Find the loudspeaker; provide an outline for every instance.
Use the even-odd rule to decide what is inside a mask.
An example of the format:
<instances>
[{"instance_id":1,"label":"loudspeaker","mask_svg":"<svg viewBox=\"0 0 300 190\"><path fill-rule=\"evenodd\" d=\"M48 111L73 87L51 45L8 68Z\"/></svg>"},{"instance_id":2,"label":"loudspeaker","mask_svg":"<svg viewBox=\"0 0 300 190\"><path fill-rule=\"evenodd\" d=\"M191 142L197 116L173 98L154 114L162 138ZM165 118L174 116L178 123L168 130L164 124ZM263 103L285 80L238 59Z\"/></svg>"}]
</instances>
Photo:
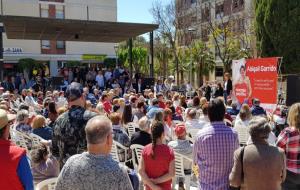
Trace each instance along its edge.
<instances>
[{"instance_id":1,"label":"loudspeaker","mask_svg":"<svg viewBox=\"0 0 300 190\"><path fill-rule=\"evenodd\" d=\"M64 77L52 77L51 81L51 85L54 86L60 86L64 84Z\"/></svg>"},{"instance_id":2,"label":"loudspeaker","mask_svg":"<svg viewBox=\"0 0 300 190\"><path fill-rule=\"evenodd\" d=\"M155 84L155 79L153 78L144 78L143 81L143 83L147 89L148 89L152 88Z\"/></svg>"},{"instance_id":3,"label":"loudspeaker","mask_svg":"<svg viewBox=\"0 0 300 190\"><path fill-rule=\"evenodd\" d=\"M289 106L290 106L295 103L300 102L300 86L296 86L300 84L300 76L296 75L291 75L287 77L287 88L286 101L286 105Z\"/></svg>"}]
</instances>

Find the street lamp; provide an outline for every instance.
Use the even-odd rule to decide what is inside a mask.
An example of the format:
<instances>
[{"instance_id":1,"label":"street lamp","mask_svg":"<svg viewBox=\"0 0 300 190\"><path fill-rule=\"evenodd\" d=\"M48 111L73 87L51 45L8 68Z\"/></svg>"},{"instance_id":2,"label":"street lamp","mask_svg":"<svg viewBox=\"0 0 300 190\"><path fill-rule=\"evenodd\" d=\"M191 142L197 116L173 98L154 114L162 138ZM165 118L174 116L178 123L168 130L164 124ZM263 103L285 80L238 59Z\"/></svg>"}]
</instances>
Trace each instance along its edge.
<instances>
[{"instance_id":1,"label":"street lamp","mask_svg":"<svg viewBox=\"0 0 300 190\"><path fill-rule=\"evenodd\" d=\"M190 73L189 71L190 75L189 79L192 86L193 86L193 80L192 80L193 78L192 73L193 75L192 70L193 65L192 56L191 48L192 46L192 37L191 40L189 47L190 51L190 69L189 67ZM193 27L190 27L189 26L188 31L190 34L191 37L193 35L191 34L197 30Z\"/></svg>"},{"instance_id":2,"label":"street lamp","mask_svg":"<svg viewBox=\"0 0 300 190\"><path fill-rule=\"evenodd\" d=\"M117 44L113 46L115 47L114 48L116 56L116 66L118 66L118 53L119 45Z\"/></svg>"}]
</instances>

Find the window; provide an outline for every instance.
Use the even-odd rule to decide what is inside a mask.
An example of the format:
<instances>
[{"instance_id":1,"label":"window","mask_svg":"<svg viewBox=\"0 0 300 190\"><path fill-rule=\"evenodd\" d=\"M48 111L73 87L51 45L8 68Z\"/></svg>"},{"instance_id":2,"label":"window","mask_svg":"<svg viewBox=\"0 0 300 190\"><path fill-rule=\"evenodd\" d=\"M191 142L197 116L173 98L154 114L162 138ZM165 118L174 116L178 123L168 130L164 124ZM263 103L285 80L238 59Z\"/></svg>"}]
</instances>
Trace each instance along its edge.
<instances>
[{"instance_id":1,"label":"window","mask_svg":"<svg viewBox=\"0 0 300 190\"><path fill-rule=\"evenodd\" d=\"M215 72L215 76L218 77L223 77L223 68L221 67L216 67Z\"/></svg>"},{"instance_id":2,"label":"window","mask_svg":"<svg viewBox=\"0 0 300 190\"><path fill-rule=\"evenodd\" d=\"M196 0L191 0L191 4L197 3L196 2Z\"/></svg>"},{"instance_id":3,"label":"window","mask_svg":"<svg viewBox=\"0 0 300 190\"><path fill-rule=\"evenodd\" d=\"M233 0L233 8L238 8L238 0Z\"/></svg>"},{"instance_id":4,"label":"window","mask_svg":"<svg viewBox=\"0 0 300 190\"><path fill-rule=\"evenodd\" d=\"M65 47L65 42L63 41L57 41L56 44L56 48L59 49L64 49Z\"/></svg>"},{"instance_id":5,"label":"window","mask_svg":"<svg viewBox=\"0 0 300 190\"><path fill-rule=\"evenodd\" d=\"M50 41L48 40L43 40L41 41L42 49L50 49Z\"/></svg>"},{"instance_id":6,"label":"window","mask_svg":"<svg viewBox=\"0 0 300 190\"><path fill-rule=\"evenodd\" d=\"M208 41L208 37L209 33L208 29L202 29L201 36L203 41Z\"/></svg>"},{"instance_id":7,"label":"window","mask_svg":"<svg viewBox=\"0 0 300 190\"><path fill-rule=\"evenodd\" d=\"M217 5L215 11L216 11L215 16L216 19L222 19L224 15L224 4L219 4L221 5Z\"/></svg>"},{"instance_id":8,"label":"window","mask_svg":"<svg viewBox=\"0 0 300 190\"><path fill-rule=\"evenodd\" d=\"M48 18L49 16L49 9L47 8L41 8L41 17L44 18Z\"/></svg>"},{"instance_id":9,"label":"window","mask_svg":"<svg viewBox=\"0 0 300 190\"><path fill-rule=\"evenodd\" d=\"M210 20L210 12L209 7L204 8L206 9L202 9L202 13L201 18L202 16L202 21L206 21Z\"/></svg>"},{"instance_id":10,"label":"window","mask_svg":"<svg viewBox=\"0 0 300 190\"><path fill-rule=\"evenodd\" d=\"M239 4L240 4L241 7L244 6L244 0L240 0Z\"/></svg>"},{"instance_id":11,"label":"window","mask_svg":"<svg viewBox=\"0 0 300 190\"><path fill-rule=\"evenodd\" d=\"M64 7L61 5L56 5L56 18L59 19L64 19Z\"/></svg>"}]
</instances>

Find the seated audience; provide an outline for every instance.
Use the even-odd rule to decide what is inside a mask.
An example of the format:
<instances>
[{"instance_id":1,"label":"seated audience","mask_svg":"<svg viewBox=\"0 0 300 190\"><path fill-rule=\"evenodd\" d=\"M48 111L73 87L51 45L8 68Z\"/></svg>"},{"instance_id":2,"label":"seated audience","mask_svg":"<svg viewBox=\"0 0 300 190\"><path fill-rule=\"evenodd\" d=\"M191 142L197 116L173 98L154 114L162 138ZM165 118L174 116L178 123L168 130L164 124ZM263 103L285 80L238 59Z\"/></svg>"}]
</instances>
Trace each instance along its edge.
<instances>
[{"instance_id":1,"label":"seated audience","mask_svg":"<svg viewBox=\"0 0 300 190\"><path fill-rule=\"evenodd\" d=\"M175 134L177 138L177 140L171 141L168 144L174 151L179 153L191 159L192 161L192 157L193 145L186 139L187 131L186 133L186 128L184 124L178 124L175 129ZM191 173L191 168L192 164L191 161L185 160L184 164L184 168L186 171L186 173ZM188 170L190 171L187 171Z\"/></svg>"},{"instance_id":2,"label":"seated audience","mask_svg":"<svg viewBox=\"0 0 300 190\"><path fill-rule=\"evenodd\" d=\"M157 99L153 99L152 102L152 106L149 107L148 110L147 114L146 114L149 119L154 119L155 116L157 112L161 112L164 110L158 106L160 105L158 105L159 103Z\"/></svg>"},{"instance_id":3,"label":"seated audience","mask_svg":"<svg viewBox=\"0 0 300 190\"><path fill-rule=\"evenodd\" d=\"M29 112L26 110L21 110L17 112L16 119L16 124L15 129L19 131L24 133L29 134L32 132L32 128L31 127L28 123L29 123Z\"/></svg>"},{"instance_id":4,"label":"seated audience","mask_svg":"<svg viewBox=\"0 0 300 190\"><path fill-rule=\"evenodd\" d=\"M32 133L37 135L44 139L45 140L51 140L52 138L53 131L51 127L46 126L46 120L42 115L38 115L33 119L32 126Z\"/></svg>"},{"instance_id":5,"label":"seated audience","mask_svg":"<svg viewBox=\"0 0 300 190\"><path fill-rule=\"evenodd\" d=\"M203 127L199 121L199 119L197 117L197 113L196 109L190 109L187 114L186 118L186 122L185 123L187 132L190 133L193 131L193 133L198 133L195 131L202 129ZM192 136L196 135L197 134L192 134Z\"/></svg>"},{"instance_id":6,"label":"seated audience","mask_svg":"<svg viewBox=\"0 0 300 190\"><path fill-rule=\"evenodd\" d=\"M240 145L246 145L247 142L250 136L249 131L249 123L252 117L252 115L249 107L247 104L243 104L240 110L240 112L238 118L235 122L234 126L234 130L238 133L238 136Z\"/></svg>"},{"instance_id":7,"label":"seated audience","mask_svg":"<svg viewBox=\"0 0 300 190\"><path fill-rule=\"evenodd\" d=\"M266 116L266 112L260 105L260 100L258 99L253 99L253 105L251 109L251 112L253 116Z\"/></svg>"},{"instance_id":8,"label":"seated audience","mask_svg":"<svg viewBox=\"0 0 300 190\"><path fill-rule=\"evenodd\" d=\"M139 119L140 119L146 115L146 111L145 106L146 106L144 102L138 102L137 107L137 109L135 113L133 114Z\"/></svg>"},{"instance_id":9,"label":"seated audience","mask_svg":"<svg viewBox=\"0 0 300 190\"><path fill-rule=\"evenodd\" d=\"M137 132L132 135L130 142L131 146L133 144L138 144L144 146L145 146L152 142L150 133L151 131L151 126L150 128L151 123L147 117L145 116L139 120L139 127L140 131Z\"/></svg>"},{"instance_id":10,"label":"seated audience","mask_svg":"<svg viewBox=\"0 0 300 190\"><path fill-rule=\"evenodd\" d=\"M112 123L113 135L113 140L114 140L118 142L124 146L127 147L131 146L130 145L130 141L129 137L125 131L125 130L121 124L121 117L119 113L115 112L110 114L110 119ZM118 149L118 153L120 157L120 161L124 161L125 159L125 154L124 150L120 149Z\"/></svg>"},{"instance_id":11,"label":"seated audience","mask_svg":"<svg viewBox=\"0 0 300 190\"><path fill-rule=\"evenodd\" d=\"M210 121L208 115L208 104L206 104L202 106L202 111L203 115L201 117L200 115L199 122L199 127L204 128L205 126L210 124Z\"/></svg>"},{"instance_id":12,"label":"seated audience","mask_svg":"<svg viewBox=\"0 0 300 190\"><path fill-rule=\"evenodd\" d=\"M57 177L58 177L59 173L59 164L57 160L51 155L49 154L48 149L46 145L41 144L40 146L34 148L31 152L31 166L34 183L37 184L42 181L50 178Z\"/></svg>"}]
</instances>

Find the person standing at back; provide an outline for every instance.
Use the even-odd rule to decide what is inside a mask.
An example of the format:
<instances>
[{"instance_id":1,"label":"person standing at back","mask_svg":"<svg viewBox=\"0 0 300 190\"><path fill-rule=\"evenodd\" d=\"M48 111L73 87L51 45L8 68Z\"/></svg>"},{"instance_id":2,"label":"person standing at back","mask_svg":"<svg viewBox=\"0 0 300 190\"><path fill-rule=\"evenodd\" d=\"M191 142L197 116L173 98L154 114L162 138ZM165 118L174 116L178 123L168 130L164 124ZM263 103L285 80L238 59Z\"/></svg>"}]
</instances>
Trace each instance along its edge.
<instances>
[{"instance_id":1,"label":"person standing at back","mask_svg":"<svg viewBox=\"0 0 300 190\"><path fill-rule=\"evenodd\" d=\"M277 146L283 149L286 155L287 173L286 179L282 185L282 189L285 190L299 190L300 188L300 103L296 103L291 106L288 115L288 121L289 127L286 128L282 130L278 137Z\"/></svg>"},{"instance_id":2,"label":"person standing at back","mask_svg":"<svg viewBox=\"0 0 300 190\"><path fill-rule=\"evenodd\" d=\"M55 124L54 129L52 140L52 155L59 159L60 167L63 167L69 157L75 154L81 153L86 150L87 146L84 129L87 121L97 114L89 111L84 108L85 103L85 99L83 96L83 90L80 83L72 82L68 87L65 94L68 101L69 106L69 110L58 117Z\"/></svg>"},{"instance_id":3,"label":"person standing at back","mask_svg":"<svg viewBox=\"0 0 300 190\"><path fill-rule=\"evenodd\" d=\"M127 173L127 168L124 166L113 160L110 154L112 148L113 140L112 124L106 116L97 116L89 120L85 128L87 144L87 151L73 156L66 162L58 178L57 183L56 190L128 190L132 190L131 182Z\"/></svg>"},{"instance_id":4,"label":"person standing at back","mask_svg":"<svg viewBox=\"0 0 300 190\"><path fill-rule=\"evenodd\" d=\"M251 142L246 146L239 149L235 151L234 156L234 165L231 172L229 179L230 183L233 187L241 187L241 189L258 190L281 190L281 184L284 180L286 175L286 168L284 151L276 146L269 145L268 141L269 133L271 132L271 128L265 118L256 116L252 119L249 124L249 132L251 136Z\"/></svg>"},{"instance_id":5,"label":"person standing at back","mask_svg":"<svg viewBox=\"0 0 300 190\"><path fill-rule=\"evenodd\" d=\"M142 150L142 155L139 166L139 173L146 187L146 190L171 190L172 179L175 175L175 160L174 151L168 146L162 143L165 141L164 126L162 122L157 122L152 125L152 143L144 147L143 152Z\"/></svg>"},{"instance_id":6,"label":"person standing at back","mask_svg":"<svg viewBox=\"0 0 300 190\"><path fill-rule=\"evenodd\" d=\"M229 186L228 178L233 164L233 159L234 151L239 147L238 136L231 128L227 127L224 121L225 110L225 106L222 100L217 98L211 101L208 106L208 116L210 121L210 125L208 125L204 128L198 132L196 140L195 140L193 153L194 157L194 163L198 165L199 171L199 189L204 190L228 190Z\"/></svg>"},{"instance_id":7,"label":"person standing at back","mask_svg":"<svg viewBox=\"0 0 300 190\"><path fill-rule=\"evenodd\" d=\"M227 104L227 99L230 95L231 97L232 91L232 80L230 79L230 75L229 73L225 73L224 76L224 99Z\"/></svg>"}]
</instances>

